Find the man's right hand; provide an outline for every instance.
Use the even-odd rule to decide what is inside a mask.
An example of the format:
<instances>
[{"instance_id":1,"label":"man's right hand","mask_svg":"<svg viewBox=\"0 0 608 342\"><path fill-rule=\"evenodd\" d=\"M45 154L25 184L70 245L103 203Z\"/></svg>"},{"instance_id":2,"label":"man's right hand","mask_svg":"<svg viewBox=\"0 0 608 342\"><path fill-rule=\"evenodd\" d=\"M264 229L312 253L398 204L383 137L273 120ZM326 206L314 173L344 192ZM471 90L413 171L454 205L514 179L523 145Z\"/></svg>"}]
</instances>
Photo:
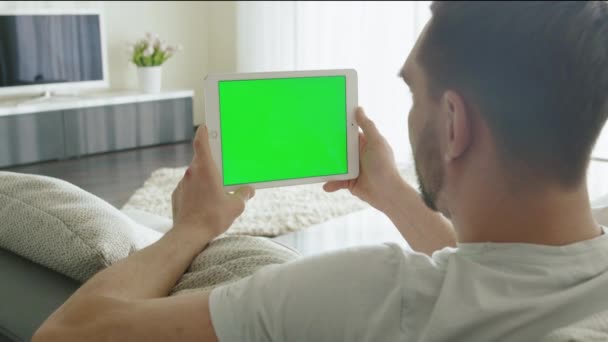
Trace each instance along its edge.
<instances>
[{"instance_id":1,"label":"man's right hand","mask_svg":"<svg viewBox=\"0 0 608 342\"><path fill-rule=\"evenodd\" d=\"M392 150L385 138L379 133L375 125L364 113L362 109L358 107L356 115L357 121L363 132L359 134L360 147L360 172L358 178L350 180L338 181L330 181L323 186L326 191L331 192L341 189L349 189L352 194L365 201L388 216L413 250L430 255L435 251L450 246L456 246L456 237L452 224L442 216L426 207L416 190L404 181L398 172Z\"/></svg>"},{"instance_id":2,"label":"man's right hand","mask_svg":"<svg viewBox=\"0 0 608 342\"><path fill-rule=\"evenodd\" d=\"M365 201L377 209L383 211L387 210L390 205L392 194L405 183L399 173L395 161L392 149L386 140L377 129L373 121L368 118L360 106L356 113L356 119L359 126L363 132L359 133L360 165L359 175L356 179L337 181L330 181L324 185L324 191L332 192L342 189L348 189L352 194Z\"/></svg>"}]
</instances>

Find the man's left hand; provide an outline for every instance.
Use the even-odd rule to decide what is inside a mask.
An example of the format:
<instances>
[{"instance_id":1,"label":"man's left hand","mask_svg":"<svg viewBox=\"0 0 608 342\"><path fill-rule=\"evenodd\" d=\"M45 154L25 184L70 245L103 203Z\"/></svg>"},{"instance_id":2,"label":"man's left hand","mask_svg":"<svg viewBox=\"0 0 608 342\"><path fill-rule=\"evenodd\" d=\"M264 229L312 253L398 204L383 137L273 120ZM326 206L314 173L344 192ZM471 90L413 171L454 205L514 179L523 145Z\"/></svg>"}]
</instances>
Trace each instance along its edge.
<instances>
[{"instance_id":1,"label":"man's left hand","mask_svg":"<svg viewBox=\"0 0 608 342\"><path fill-rule=\"evenodd\" d=\"M247 200L254 196L255 191L252 187L246 186L240 188L233 193L226 193L223 188L220 174L213 160L209 144L207 126L201 126L197 131L193 144L195 153L192 161L183 178L179 183L172 195L174 230L190 230L197 234L201 233L201 238L210 240L224 233L234 221L244 210Z\"/></svg>"}]
</instances>

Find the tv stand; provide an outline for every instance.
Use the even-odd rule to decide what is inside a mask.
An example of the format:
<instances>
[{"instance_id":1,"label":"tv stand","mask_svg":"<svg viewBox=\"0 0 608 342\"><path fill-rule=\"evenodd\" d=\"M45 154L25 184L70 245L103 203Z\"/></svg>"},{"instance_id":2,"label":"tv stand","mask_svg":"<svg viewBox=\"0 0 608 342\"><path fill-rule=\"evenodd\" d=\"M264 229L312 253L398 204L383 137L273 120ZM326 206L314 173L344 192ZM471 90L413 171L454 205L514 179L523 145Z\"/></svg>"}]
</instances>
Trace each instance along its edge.
<instances>
[{"instance_id":1,"label":"tv stand","mask_svg":"<svg viewBox=\"0 0 608 342\"><path fill-rule=\"evenodd\" d=\"M78 97L80 95L76 94L59 94L55 92L49 91L45 91L45 92L38 96L28 99L22 101L17 103L17 106L27 105L28 104L39 103L47 101L51 101L54 98L59 98L63 97L70 98Z\"/></svg>"},{"instance_id":2,"label":"tv stand","mask_svg":"<svg viewBox=\"0 0 608 342\"><path fill-rule=\"evenodd\" d=\"M52 93L33 99L0 100L0 168L51 160L57 160L82 157L88 155L161 144L191 140L193 136L192 98L195 93L191 90L162 91L156 94L145 94L138 91L118 91L68 96L58 95L59 101Z\"/></svg>"}]
</instances>

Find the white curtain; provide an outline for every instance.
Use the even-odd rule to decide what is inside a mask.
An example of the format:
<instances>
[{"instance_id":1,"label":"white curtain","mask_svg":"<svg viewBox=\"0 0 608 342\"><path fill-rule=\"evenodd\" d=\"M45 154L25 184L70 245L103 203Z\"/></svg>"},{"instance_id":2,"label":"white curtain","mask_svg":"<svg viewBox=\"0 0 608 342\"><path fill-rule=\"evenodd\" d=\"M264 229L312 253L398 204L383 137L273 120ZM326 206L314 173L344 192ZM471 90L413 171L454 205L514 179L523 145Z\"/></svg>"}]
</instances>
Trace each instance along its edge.
<instances>
[{"instance_id":1,"label":"white curtain","mask_svg":"<svg viewBox=\"0 0 608 342\"><path fill-rule=\"evenodd\" d=\"M608 195L608 125L605 125L592 153L592 160L589 166L588 173L588 185L590 196L592 200L599 197Z\"/></svg>"},{"instance_id":2,"label":"white curtain","mask_svg":"<svg viewBox=\"0 0 608 342\"><path fill-rule=\"evenodd\" d=\"M398 162L407 162L411 160L407 131L407 116L411 103L409 92L397 74L425 23L430 17L429 2L300 2L285 1L281 2L238 2L237 7L237 67L239 72L352 68L357 69L359 81L359 103L376 123L393 147Z\"/></svg>"}]
</instances>

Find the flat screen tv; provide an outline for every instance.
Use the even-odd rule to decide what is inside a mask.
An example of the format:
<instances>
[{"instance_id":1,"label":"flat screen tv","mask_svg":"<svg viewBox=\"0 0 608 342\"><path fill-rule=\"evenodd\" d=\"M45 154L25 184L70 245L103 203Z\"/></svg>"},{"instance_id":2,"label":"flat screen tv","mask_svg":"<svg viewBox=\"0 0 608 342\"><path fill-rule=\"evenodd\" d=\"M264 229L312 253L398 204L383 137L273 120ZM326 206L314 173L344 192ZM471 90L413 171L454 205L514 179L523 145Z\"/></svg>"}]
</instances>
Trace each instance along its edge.
<instances>
[{"instance_id":1,"label":"flat screen tv","mask_svg":"<svg viewBox=\"0 0 608 342\"><path fill-rule=\"evenodd\" d=\"M90 88L102 88L108 86L105 39L101 11L74 11L16 12L10 13L0 11L0 95L6 95L39 93L44 94L68 89L75 90Z\"/></svg>"}]
</instances>

